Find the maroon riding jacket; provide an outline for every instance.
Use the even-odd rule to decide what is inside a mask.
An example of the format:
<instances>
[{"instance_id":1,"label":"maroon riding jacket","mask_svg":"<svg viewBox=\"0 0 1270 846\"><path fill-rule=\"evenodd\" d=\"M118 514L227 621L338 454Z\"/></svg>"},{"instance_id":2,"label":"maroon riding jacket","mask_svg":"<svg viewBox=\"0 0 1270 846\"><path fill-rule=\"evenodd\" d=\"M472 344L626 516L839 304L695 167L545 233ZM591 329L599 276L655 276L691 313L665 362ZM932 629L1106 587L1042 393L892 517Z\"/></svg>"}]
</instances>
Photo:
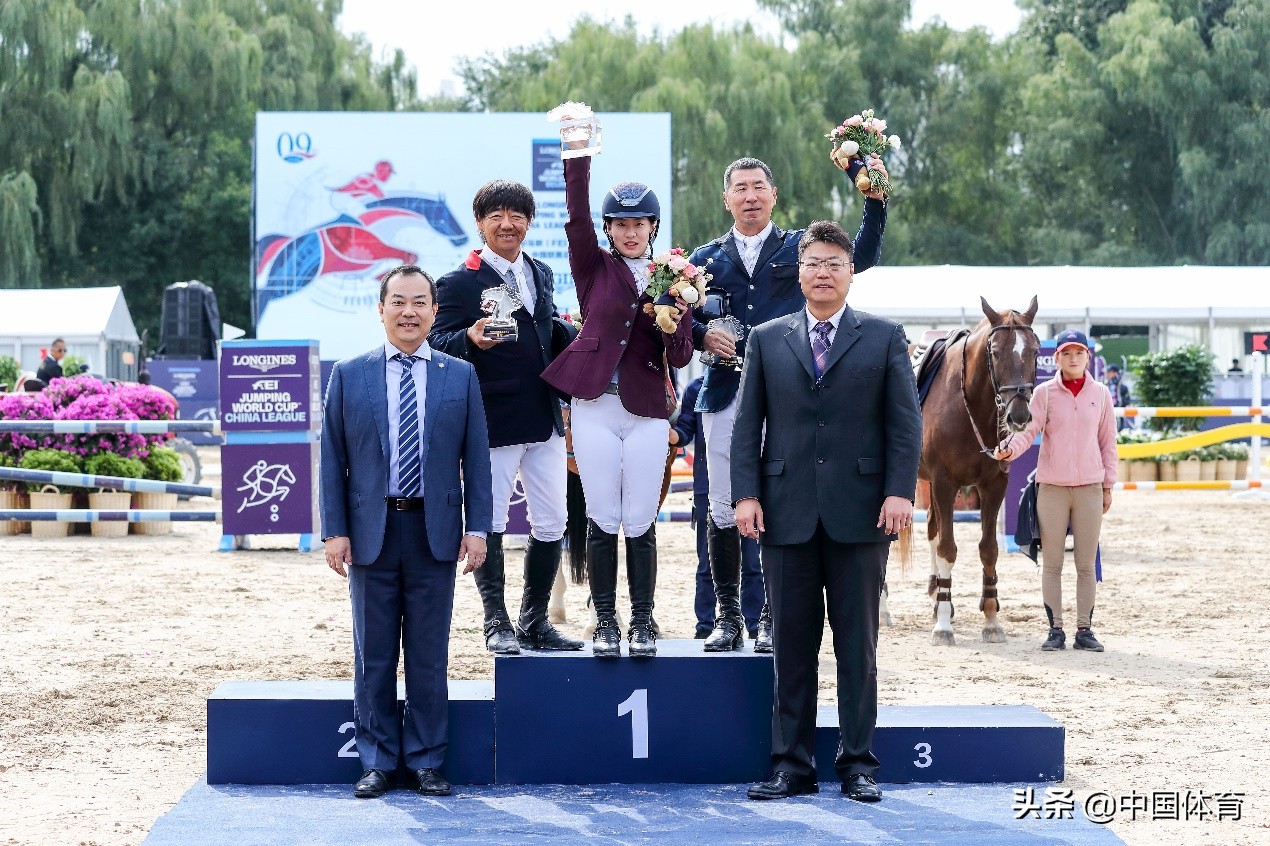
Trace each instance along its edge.
<instances>
[{"instance_id":1,"label":"maroon riding jacket","mask_svg":"<svg viewBox=\"0 0 1270 846\"><path fill-rule=\"evenodd\" d=\"M640 416L665 419L669 417L666 388L668 376L666 364L678 368L688 364L693 354L691 319L681 320L674 334L663 333L642 307L652 301L647 294L637 296L634 277L625 262L601 248L593 224L589 198L590 157L565 160L564 164L568 218L564 228L568 239L570 264L581 308L584 327L568 347L543 372L541 377L558 390L583 400L601 397L617 369L620 401L626 410Z\"/></svg>"}]
</instances>

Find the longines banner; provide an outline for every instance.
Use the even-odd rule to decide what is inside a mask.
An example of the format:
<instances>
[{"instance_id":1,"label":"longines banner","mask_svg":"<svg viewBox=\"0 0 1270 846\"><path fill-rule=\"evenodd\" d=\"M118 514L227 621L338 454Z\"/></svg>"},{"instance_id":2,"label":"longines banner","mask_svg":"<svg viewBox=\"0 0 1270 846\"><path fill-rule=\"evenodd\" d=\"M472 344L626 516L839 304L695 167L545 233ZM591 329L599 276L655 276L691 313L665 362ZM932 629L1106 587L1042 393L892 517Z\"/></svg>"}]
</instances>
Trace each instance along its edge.
<instances>
[{"instance_id":1,"label":"longines banner","mask_svg":"<svg viewBox=\"0 0 1270 846\"><path fill-rule=\"evenodd\" d=\"M470 211L475 190L493 178L521 181L534 191L538 212L523 249L554 269L558 309L575 313L577 306L563 229L566 218L557 126L538 113L467 114L425 113L258 113L255 144L254 314L258 339L308 337L321 341L321 359L330 360L361 353L384 339L377 313L379 276L398 263L416 263L437 277L459 266L481 242ZM595 224L603 193L619 181L634 180L649 184L661 200L663 219L655 249L671 247L670 116L664 113L643 114L601 114L603 152L593 159L592 202Z\"/></svg>"}]
</instances>

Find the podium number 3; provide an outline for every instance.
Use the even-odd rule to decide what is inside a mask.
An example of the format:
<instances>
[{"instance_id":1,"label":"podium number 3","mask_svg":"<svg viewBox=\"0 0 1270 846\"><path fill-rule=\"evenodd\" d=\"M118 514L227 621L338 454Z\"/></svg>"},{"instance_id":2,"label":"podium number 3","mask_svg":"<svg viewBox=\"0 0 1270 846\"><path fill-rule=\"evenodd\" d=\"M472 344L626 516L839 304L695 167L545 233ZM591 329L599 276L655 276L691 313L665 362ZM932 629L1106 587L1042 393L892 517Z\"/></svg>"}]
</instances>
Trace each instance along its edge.
<instances>
[{"instance_id":1,"label":"podium number 3","mask_svg":"<svg viewBox=\"0 0 1270 846\"><path fill-rule=\"evenodd\" d=\"M914 751L918 753L918 759L912 763L919 768L926 768L932 766L933 760L931 754L932 748L929 743L922 742L915 745Z\"/></svg>"},{"instance_id":2,"label":"podium number 3","mask_svg":"<svg viewBox=\"0 0 1270 846\"><path fill-rule=\"evenodd\" d=\"M340 749L336 757L350 757L355 758L359 756L355 746L356 737L355 732L355 723L350 721L342 724L338 729L338 733L343 734L347 732L353 733L353 736Z\"/></svg>"},{"instance_id":3,"label":"podium number 3","mask_svg":"<svg viewBox=\"0 0 1270 846\"><path fill-rule=\"evenodd\" d=\"M632 715L631 731L632 735L632 757L636 759L645 759L649 758L648 751L649 725L648 718L648 702L647 689L635 689L627 699L618 705L617 712L618 716Z\"/></svg>"}]
</instances>

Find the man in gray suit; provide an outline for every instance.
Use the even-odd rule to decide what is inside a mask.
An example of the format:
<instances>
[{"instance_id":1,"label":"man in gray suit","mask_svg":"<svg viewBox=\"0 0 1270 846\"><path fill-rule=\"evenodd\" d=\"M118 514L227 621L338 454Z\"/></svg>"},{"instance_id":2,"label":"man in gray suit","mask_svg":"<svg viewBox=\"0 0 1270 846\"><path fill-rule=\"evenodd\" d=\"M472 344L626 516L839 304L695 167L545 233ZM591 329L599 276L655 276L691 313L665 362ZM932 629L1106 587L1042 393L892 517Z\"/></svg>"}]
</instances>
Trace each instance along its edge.
<instances>
[{"instance_id":1,"label":"man in gray suit","mask_svg":"<svg viewBox=\"0 0 1270 846\"><path fill-rule=\"evenodd\" d=\"M403 761L423 795L450 795L451 787L439 772L446 751L448 723L448 641L453 605L456 561L466 561L465 574L483 564L492 516L491 474L486 423L477 376L471 364L430 349L425 341L437 310L435 282L417 266L403 265L386 274L381 285L379 311L388 338L384 345L335 365L328 385L321 445L321 511L327 566L349 581L355 652L354 696L356 745L365 773L354 788L357 798L375 798L386 792L392 774ZM404 713L399 718L395 688L399 651L404 651L406 697Z\"/></svg>"},{"instance_id":2,"label":"man in gray suit","mask_svg":"<svg viewBox=\"0 0 1270 846\"><path fill-rule=\"evenodd\" d=\"M879 604L890 540L911 522L921 438L920 412L902 326L852 309L845 304L852 277L852 239L835 223L819 221L808 227L798 244L799 280L807 308L756 327L748 341L732 447L731 483L740 533L761 539L763 564L774 625L775 687L771 779L750 788L751 799L775 799L818 791L813 751L816 722L818 655L827 610L836 661L841 739L835 762L844 794L858 801L880 801L875 775L879 765L871 749L877 709L876 662Z\"/></svg>"}]
</instances>

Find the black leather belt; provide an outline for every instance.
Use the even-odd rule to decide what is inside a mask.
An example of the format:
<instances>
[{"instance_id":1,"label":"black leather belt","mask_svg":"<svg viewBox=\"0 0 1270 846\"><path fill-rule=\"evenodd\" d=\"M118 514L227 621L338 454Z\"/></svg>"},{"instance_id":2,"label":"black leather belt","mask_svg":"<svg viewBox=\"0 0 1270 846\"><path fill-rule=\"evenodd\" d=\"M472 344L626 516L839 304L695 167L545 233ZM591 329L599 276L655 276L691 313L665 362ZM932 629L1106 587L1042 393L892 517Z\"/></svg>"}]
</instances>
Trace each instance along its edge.
<instances>
[{"instance_id":1,"label":"black leather belt","mask_svg":"<svg viewBox=\"0 0 1270 846\"><path fill-rule=\"evenodd\" d=\"M422 510L424 506L424 499L421 497L391 497L386 497L386 503L388 510L401 511L411 511Z\"/></svg>"}]
</instances>

